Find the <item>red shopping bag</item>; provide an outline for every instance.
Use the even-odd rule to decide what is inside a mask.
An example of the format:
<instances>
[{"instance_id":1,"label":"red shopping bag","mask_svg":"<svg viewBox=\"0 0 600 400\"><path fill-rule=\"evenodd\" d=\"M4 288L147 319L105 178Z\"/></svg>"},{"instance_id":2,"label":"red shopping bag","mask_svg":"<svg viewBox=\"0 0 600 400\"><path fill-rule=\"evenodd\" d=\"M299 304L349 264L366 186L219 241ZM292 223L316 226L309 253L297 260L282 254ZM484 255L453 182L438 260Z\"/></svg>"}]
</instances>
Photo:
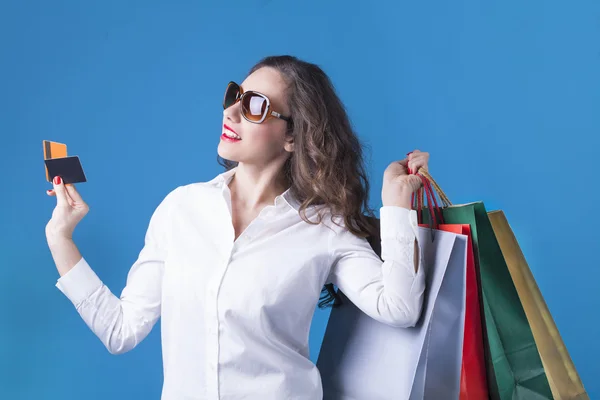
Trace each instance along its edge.
<instances>
[{"instance_id":1,"label":"red shopping bag","mask_svg":"<svg viewBox=\"0 0 600 400\"><path fill-rule=\"evenodd\" d=\"M484 352L483 333L480 305L480 294L473 250L470 226L465 224L440 224L436 229L461 234L468 236L466 283L466 300L462 366L460 392L460 400L473 400L488 399L487 377Z\"/></svg>"},{"instance_id":2,"label":"red shopping bag","mask_svg":"<svg viewBox=\"0 0 600 400\"><path fill-rule=\"evenodd\" d=\"M460 388L460 400L480 400L489 398L484 348L482 317L480 306L480 299L481 293L473 249L470 224L444 224L442 213L438 205L430 182L423 176L419 174L423 182L423 187L413 198L413 203L419 218L420 226L430 226L436 229L468 236L466 276L466 296L463 353ZM422 214L426 195L429 205L428 209L431 215L432 225L422 224Z\"/></svg>"}]
</instances>

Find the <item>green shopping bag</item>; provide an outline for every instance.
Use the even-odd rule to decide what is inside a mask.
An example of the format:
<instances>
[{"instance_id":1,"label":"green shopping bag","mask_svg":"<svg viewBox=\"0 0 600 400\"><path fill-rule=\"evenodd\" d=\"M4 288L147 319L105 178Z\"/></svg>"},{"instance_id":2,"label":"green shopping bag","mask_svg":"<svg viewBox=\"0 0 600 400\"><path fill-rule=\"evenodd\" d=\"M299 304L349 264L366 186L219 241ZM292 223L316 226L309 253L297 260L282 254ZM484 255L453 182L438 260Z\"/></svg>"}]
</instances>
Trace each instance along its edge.
<instances>
[{"instance_id":1,"label":"green shopping bag","mask_svg":"<svg viewBox=\"0 0 600 400\"><path fill-rule=\"evenodd\" d=\"M486 355L489 391L491 398L495 400L521 400L553 399L552 394L530 326L492 227L483 202L477 202L461 205L452 205L447 197L427 172L420 169L419 173L425 184L415 199L424 222L433 225L440 222L448 224L470 224L476 263L479 273L484 325L484 340ZM442 201L442 207L437 207L433 187ZM428 200L428 207L423 206L425 195Z\"/></svg>"}]
</instances>

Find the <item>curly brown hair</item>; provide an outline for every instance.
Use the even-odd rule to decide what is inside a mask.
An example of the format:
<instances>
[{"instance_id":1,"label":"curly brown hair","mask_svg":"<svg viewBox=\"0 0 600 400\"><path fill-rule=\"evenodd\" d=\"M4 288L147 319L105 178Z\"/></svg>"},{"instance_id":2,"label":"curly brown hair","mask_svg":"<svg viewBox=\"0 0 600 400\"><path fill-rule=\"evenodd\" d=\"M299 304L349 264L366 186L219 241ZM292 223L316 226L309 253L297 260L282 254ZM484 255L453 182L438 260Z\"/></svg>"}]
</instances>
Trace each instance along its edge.
<instances>
[{"instance_id":1,"label":"curly brown hair","mask_svg":"<svg viewBox=\"0 0 600 400\"><path fill-rule=\"evenodd\" d=\"M315 205L326 205L331 211L333 217L341 217L348 230L362 238L378 235L378 229L374 215L368 204L369 184L363 157L363 146L353 129L344 106L337 94L331 80L319 66L288 55L265 57L250 69L249 75L260 68L269 67L278 71L288 85L287 96L288 104L291 111L291 120L288 125L288 129L294 140L294 150L283 167L291 192L301 203L300 215L309 224L320 224L324 215L319 214L317 221L310 221L305 214L307 207ZM327 284L323 289L319 304L320 308L339 304L339 299L332 284ZM218 162L227 169L235 167L238 163L218 157Z\"/></svg>"}]
</instances>

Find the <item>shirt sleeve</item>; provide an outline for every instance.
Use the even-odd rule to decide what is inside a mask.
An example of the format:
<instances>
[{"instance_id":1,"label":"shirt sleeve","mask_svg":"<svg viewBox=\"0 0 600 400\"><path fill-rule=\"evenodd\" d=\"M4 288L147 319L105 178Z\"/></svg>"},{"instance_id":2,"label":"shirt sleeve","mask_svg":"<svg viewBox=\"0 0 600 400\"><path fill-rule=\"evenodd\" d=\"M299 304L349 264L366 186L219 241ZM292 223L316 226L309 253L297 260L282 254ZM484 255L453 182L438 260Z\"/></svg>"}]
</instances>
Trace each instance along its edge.
<instances>
[{"instance_id":1,"label":"shirt sleeve","mask_svg":"<svg viewBox=\"0 0 600 400\"><path fill-rule=\"evenodd\" d=\"M152 215L145 236L144 245L137 258L128 273L126 283L120 297L115 296L103 283L83 257L69 272L58 279L56 286L73 304L85 322L112 354L120 354L131 350L147 336L160 316L162 281L167 246L166 239L166 222L168 221L169 205L174 190L161 202Z\"/></svg>"},{"instance_id":2,"label":"shirt sleeve","mask_svg":"<svg viewBox=\"0 0 600 400\"><path fill-rule=\"evenodd\" d=\"M330 244L330 250L333 260L329 281L335 285L360 309L366 314L378 321L396 327L411 327L416 324L421 314L425 284L425 278L421 247L418 242L419 262L416 273L414 257L418 226L416 212L401 207L385 206L380 209L381 235L381 258L375 253L366 239L358 237L347 230L333 234Z\"/></svg>"}]
</instances>

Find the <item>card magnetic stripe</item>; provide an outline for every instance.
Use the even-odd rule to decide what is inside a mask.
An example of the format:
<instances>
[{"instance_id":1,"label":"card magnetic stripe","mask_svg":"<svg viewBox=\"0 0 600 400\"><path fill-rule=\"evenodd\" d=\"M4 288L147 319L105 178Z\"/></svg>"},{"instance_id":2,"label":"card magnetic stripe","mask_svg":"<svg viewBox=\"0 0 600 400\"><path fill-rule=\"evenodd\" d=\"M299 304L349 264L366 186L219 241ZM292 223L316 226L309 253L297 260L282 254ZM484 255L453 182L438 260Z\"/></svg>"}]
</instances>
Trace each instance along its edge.
<instances>
[{"instance_id":1,"label":"card magnetic stripe","mask_svg":"<svg viewBox=\"0 0 600 400\"><path fill-rule=\"evenodd\" d=\"M47 141L43 144L45 144L45 157L46 159L50 159L52 158L51 151L51 142Z\"/></svg>"}]
</instances>

